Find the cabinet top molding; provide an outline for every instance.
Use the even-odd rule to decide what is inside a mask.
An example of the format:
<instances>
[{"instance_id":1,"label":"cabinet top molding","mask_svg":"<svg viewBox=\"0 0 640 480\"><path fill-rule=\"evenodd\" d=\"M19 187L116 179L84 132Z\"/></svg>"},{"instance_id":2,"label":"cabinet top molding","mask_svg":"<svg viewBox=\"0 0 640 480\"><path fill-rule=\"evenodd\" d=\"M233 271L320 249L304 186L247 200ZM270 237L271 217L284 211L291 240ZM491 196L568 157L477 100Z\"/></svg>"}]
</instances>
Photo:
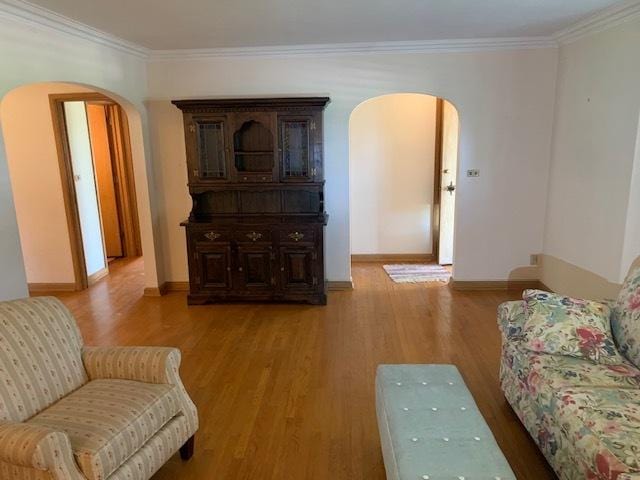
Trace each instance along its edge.
<instances>
[{"instance_id":1,"label":"cabinet top molding","mask_svg":"<svg viewBox=\"0 0 640 480\"><path fill-rule=\"evenodd\" d=\"M172 103L182 111L195 113L198 112L229 110L237 111L246 109L250 111L263 110L284 110L304 108L307 109L324 109L330 101L330 97L284 97L270 98L266 97L264 98L212 99L197 99L173 100Z\"/></svg>"}]
</instances>

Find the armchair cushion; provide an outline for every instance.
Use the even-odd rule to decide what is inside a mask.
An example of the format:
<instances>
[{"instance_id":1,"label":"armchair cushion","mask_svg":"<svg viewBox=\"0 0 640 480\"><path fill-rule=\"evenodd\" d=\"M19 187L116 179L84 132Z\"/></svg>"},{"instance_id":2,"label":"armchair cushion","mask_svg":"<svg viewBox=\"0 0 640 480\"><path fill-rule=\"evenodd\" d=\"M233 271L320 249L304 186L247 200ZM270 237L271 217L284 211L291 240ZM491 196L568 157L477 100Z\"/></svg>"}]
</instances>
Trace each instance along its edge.
<instances>
[{"instance_id":1,"label":"armchair cushion","mask_svg":"<svg viewBox=\"0 0 640 480\"><path fill-rule=\"evenodd\" d=\"M82 339L74 319L66 307L58 300L52 297L39 297L20 300L0 302L0 384L3 390L0 396L0 421L20 422L30 417L84 384L87 380L81 359Z\"/></svg>"},{"instance_id":2,"label":"armchair cushion","mask_svg":"<svg viewBox=\"0 0 640 480\"><path fill-rule=\"evenodd\" d=\"M142 382L170 384L176 386L181 400L181 412L186 418L188 426L189 436L194 434L198 428L198 417L196 407L186 391L179 374L181 359L180 349L168 347L145 346L147 347L84 347L82 356L85 368L90 379L122 379L133 380Z\"/></svg>"},{"instance_id":3,"label":"armchair cushion","mask_svg":"<svg viewBox=\"0 0 640 480\"><path fill-rule=\"evenodd\" d=\"M89 480L104 480L134 454L168 422L180 412L181 408L178 389L174 385L164 384L156 384L114 379L112 380L93 380L27 421L27 425L34 427L46 428L66 433L71 443L72 450L80 469Z\"/></svg>"}]
</instances>

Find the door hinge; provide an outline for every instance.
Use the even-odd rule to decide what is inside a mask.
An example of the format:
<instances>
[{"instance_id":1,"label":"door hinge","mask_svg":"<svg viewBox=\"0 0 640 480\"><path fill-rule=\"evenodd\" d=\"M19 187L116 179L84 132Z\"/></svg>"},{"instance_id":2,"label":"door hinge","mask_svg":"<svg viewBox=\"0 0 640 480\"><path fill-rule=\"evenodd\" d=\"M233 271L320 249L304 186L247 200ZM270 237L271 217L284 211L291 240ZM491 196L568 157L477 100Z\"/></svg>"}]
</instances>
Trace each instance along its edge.
<instances>
[{"instance_id":1,"label":"door hinge","mask_svg":"<svg viewBox=\"0 0 640 480\"><path fill-rule=\"evenodd\" d=\"M312 260L317 260L317 252L313 251L315 252L312 252Z\"/></svg>"},{"instance_id":2,"label":"door hinge","mask_svg":"<svg viewBox=\"0 0 640 480\"><path fill-rule=\"evenodd\" d=\"M196 129L194 124L190 124L189 126L189 130L191 133L195 133Z\"/></svg>"},{"instance_id":3,"label":"door hinge","mask_svg":"<svg viewBox=\"0 0 640 480\"><path fill-rule=\"evenodd\" d=\"M310 128L311 130L315 130L316 128L316 123L315 121L311 121L310 124Z\"/></svg>"},{"instance_id":4,"label":"door hinge","mask_svg":"<svg viewBox=\"0 0 640 480\"><path fill-rule=\"evenodd\" d=\"M318 282L317 276L316 278L314 275L313 280L313 286L317 286Z\"/></svg>"},{"instance_id":5,"label":"door hinge","mask_svg":"<svg viewBox=\"0 0 640 480\"><path fill-rule=\"evenodd\" d=\"M311 174L314 178L317 174L317 168L315 167L314 166L311 170Z\"/></svg>"}]
</instances>

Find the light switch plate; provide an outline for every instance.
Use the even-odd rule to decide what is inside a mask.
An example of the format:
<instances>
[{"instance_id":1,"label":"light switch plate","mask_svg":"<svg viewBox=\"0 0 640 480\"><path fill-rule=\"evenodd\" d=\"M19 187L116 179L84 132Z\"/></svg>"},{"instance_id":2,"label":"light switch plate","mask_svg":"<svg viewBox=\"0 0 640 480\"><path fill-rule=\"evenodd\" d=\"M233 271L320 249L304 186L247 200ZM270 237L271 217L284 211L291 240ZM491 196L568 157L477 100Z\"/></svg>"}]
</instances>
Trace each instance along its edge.
<instances>
[{"instance_id":1,"label":"light switch plate","mask_svg":"<svg viewBox=\"0 0 640 480\"><path fill-rule=\"evenodd\" d=\"M480 173L478 169L471 169L467 170L467 177L479 177Z\"/></svg>"}]
</instances>

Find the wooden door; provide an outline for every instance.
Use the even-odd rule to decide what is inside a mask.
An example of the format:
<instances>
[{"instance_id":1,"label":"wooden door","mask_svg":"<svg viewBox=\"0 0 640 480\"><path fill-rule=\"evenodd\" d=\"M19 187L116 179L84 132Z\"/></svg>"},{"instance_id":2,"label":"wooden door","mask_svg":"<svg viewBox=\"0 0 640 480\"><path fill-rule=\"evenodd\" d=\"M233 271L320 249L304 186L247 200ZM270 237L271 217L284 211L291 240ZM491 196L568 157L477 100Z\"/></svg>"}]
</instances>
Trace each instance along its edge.
<instances>
[{"instance_id":1,"label":"wooden door","mask_svg":"<svg viewBox=\"0 0 640 480\"><path fill-rule=\"evenodd\" d=\"M123 246L123 233L118 205L118 201L112 153L110 145L107 118L106 105L86 102L87 115L96 182L100 208L100 217L103 233L105 248L105 253L108 258L121 257L125 254Z\"/></svg>"},{"instance_id":2,"label":"wooden door","mask_svg":"<svg viewBox=\"0 0 640 480\"><path fill-rule=\"evenodd\" d=\"M453 250L457 169L458 145L458 115L455 107L447 101L443 101L442 108L442 128L441 159L440 206L438 253L438 263L442 265L449 265L453 263Z\"/></svg>"},{"instance_id":3,"label":"wooden door","mask_svg":"<svg viewBox=\"0 0 640 480\"><path fill-rule=\"evenodd\" d=\"M196 273L200 277L195 279L199 290L204 291L229 291L232 287L232 261L231 248L228 244L226 245L197 246L196 257L198 265Z\"/></svg>"},{"instance_id":4,"label":"wooden door","mask_svg":"<svg viewBox=\"0 0 640 480\"><path fill-rule=\"evenodd\" d=\"M280 254L280 262L281 284L285 291L313 290L317 285L317 279L314 266L317 259L314 246L287 246L281 247Z\"/></svg>"},{"instance_id":5,"label":"wooden door","mask_svg":"<svg viewBox=\"0 0 640 480\"><path fill-rule=\"evenodd\" d=\"M272 290L276 283L273 274L273 259L274 261L273 248L271 245L264 244L260 245L239 245L237 251L238 264L237 271L238 287L243 290L256 291L268 291Z\"/></svg>"}]
</instances>

